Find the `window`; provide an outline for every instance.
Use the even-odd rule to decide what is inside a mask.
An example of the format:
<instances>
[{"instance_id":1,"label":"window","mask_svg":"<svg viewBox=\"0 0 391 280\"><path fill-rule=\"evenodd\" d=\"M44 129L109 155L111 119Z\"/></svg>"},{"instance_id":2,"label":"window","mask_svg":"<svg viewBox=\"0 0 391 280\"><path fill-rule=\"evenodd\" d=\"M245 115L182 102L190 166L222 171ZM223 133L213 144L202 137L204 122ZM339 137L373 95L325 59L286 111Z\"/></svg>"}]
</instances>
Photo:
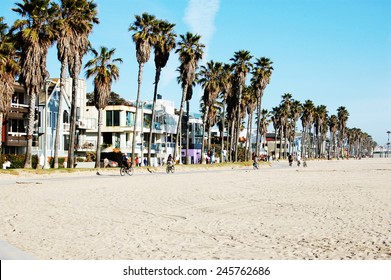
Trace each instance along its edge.
<instances>
[{"instance_id":1,"label":"window","mask_svg":"<svg viewBox=\"0 0 391 280\"><path fill-rule=\"evenodd\" d=\"M9 122L10 132L19 133L25 133L26 131L26 129L25 120L21 120L11 119Z\"/></svg>"},{"instance_id":2,"label":"window","mask_svg":"<svg viewBox=\"0 0 391 280\"><path fill-rule=\"evenodd\" d=\"M64 135L64 151L68 151L69 147L69 142L70 144L69 139L69 135Z\"/></svg>"},{"instance_id":3,"label":"window","mask_svg":"<svg viewBox=\"0 0 391 280\"><path fill-rule=\"evenodd\" d=\"M135 113L127 111L126 114L126 126L134 126L135 120Z\"/></svg>"},{"instance_id":4,"label":"window","mask_svg":"<svg viewBox=\"0 0 391 280\"><path fill-rule=\"evenodd\" d=\"M106 126L120 126L120 111L116 110L117 111L106 111Z\"/></svg>"}]
</instances>

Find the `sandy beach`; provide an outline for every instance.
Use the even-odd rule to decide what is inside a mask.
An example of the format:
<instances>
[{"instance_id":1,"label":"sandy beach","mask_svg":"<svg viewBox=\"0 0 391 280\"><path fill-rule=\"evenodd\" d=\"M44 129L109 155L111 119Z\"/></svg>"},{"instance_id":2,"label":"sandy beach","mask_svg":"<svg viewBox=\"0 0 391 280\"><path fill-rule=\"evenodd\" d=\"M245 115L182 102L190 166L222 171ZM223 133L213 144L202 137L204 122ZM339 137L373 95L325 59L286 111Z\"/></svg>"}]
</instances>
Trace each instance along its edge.
<instances>
[{"instance_id":1,"label":"sandy beach","mask_svg":"<svg viewBox=\"0 0 391 280\"><path fill-rule=\"evenodd\" d=\"M308 167L289 167L286 161L274 162L271 166L263 164L258 171L249 167L187 168L179 165L175 174L166 174L162 168L153 173L137 170L133 176L120 177L118 169L102 170L100 176L91 171L66 174L34 175L24 173L20 175L0 174L0 239L39 259L165 259L274 259L291 260L314 259L353 259L358 260L371 259L391 260L391 159L377 159L318 161L308 161Z\"/></svg>"}]
</instances>

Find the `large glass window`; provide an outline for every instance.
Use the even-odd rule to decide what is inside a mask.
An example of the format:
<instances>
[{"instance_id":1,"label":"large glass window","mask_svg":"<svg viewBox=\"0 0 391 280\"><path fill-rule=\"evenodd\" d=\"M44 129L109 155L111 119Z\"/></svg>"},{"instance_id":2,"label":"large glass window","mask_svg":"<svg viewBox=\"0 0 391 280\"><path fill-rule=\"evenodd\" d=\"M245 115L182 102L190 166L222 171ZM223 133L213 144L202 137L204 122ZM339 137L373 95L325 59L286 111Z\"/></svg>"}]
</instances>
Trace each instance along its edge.
<instances>
[{"instance_id":1,"label":"large glass window","mask_svg":"<svg viewBox=\"0 0 391 280\"><path fill-rule=\"evenodd\" d=\"M127 111L126 114L126 126L134 126L135 120L135 113Z\"/></svg>"},{"instance_id":2,"label":"large glass window","mask_svg":"<svg viewBox=\"0 0 391 280\"><path fill-rule=\"evenodd\" d=\"M120 111L116 110L117 111L106 111L106 126L120 126Z\"/></svg>"}]
</instances>

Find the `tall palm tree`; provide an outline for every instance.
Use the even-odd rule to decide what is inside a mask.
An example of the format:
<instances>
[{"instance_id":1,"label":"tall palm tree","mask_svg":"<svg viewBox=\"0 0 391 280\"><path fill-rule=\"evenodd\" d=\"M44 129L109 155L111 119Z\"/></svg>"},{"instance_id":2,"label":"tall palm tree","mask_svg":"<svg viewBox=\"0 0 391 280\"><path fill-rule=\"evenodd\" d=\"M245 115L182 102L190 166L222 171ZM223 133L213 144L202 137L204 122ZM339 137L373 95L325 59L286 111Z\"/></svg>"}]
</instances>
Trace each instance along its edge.
<instances>
[{"instance_id":1,"label":"tall palm tree","mask_svg":"<svg viewBox=\"0 0 391 280\"><path fill-rule=\"evenodd\" d=\"M292 131L292 137L294 142L296 131L296 126L297 122L300 117L302 113L302 104L297 100L293 100L291 104L291 113Z\"/></svg>"},{"instance_id":2,"label":"tall palm tree","mask_svg":"<svg viewBox=\"0 0 391 280\"><path fill-rule=\"evenodd\" d=\"M176 24L172 24L166 21L159 21L155 26L154 32L156 35L154 38L153 46L155 55L154 60L156 69L155 78L155 83L153 100L152 111L152 124L150 129L148 151L148 164L151 165L151 155L152 139L154 126L155 112L155 108L157 96L158 83L159 83L161 71L166 65L170 55L170 52L175 48L176 44L175 40L176 36L173 30Z\"/></svg>"},{"instance_id":3,"label":"tall palm tree","mask_svg":"<svg viewBox=\"0 0 391 280\"><path fill-rule=\"evenodd\" d=\"M144 12L141 16L135 15L136 21L129 26L129 31L134 31L132 38L136 46L136 55L137 61L139 65L138 74L138 86L136 102L135 107L136 105L135 119L132 142L132 153L131 157L132 163L135 157L136 139L136 134L138 118L138 114L140 99L140 95L142 80L142 76L145 63L149 61L151 50L156 34L154 33L156 26L158 22L155 16ZM142 144L141 147L141 152L143 152L142 149ZM141 116L142 119L145 116Z\"/></svg>"},{"instance_id":4,"label":"tall palm tree","mask_svg":"<svg viewBox=\"0 0 391 280\"><path fill-rule=\"evenodd\" d=\"M213 106L217 98L218 92L219 94L221 84L220 80L220 76L222 71L222 64L218 62L215 63L213 60L207 63L206 66L201 66L201 71L197 74L199 75L198 82L202 87L204 91L203 93L202 100L204 105L203 120L202 146L201 149L201 162L203 163L205 162L204 147L204 140L207 123L209 112Z\"/></svg>"},{"instance_id":5,"label":"tall palm tree","mask_svg":"<svg viewBox=\"0 0 391 280\"><path fill-rule=\"evenodd\" d=\"M280 133L280 138L282 137L281 132L281 128L280 119L281 119L280 115L281 110L281 106L276 106L278 107L273 107L271 113L271 119L275 133L274 146L274 156L276 159L277 155L277 149L276 151L277 145L277 132L279 129ZM281 151L281 147L280 145L279 154L279 158L280 156Z\"/></svg>"},{"instance_id":6,"label":"tall palm tree","mask_svg":"<svg viewBox=\"0 0 391 280\"><path fill-rule=\"evenodd\" d=\"M330 133L330 137L329 154L330 157L331 153L330 151L331 147L333 151L333 157L336 157L336 142L335 144L336 139L336 135L338 128L338 119L336 115L331 115L328 119L328 124Z\"/></svg>"},{"instance_id":7,"label":"tall palm tree","mask_svg":"<svg viewBox=\"0 0 391 280\"><path fill-rule=\"evenodd\" d=\"M76 110L77 108L76 103L77 93L79 85L79 77L82 65L82 59L90 47L89 39L88 38L93 29L93 25L99 23L99 19L97 17L97 5L91 0L69 0L70 10L70 16L73 22L71 28L71 51L69 52L68 63L68 68L72 81L71 113L70 116L70 132L68 154L68 167L73 168L75 163L74 158L76 128Z\"/></svg>"},{"instance_id":8,"label":"tall palm tree","mask_svg":"<svg viewBox=\"0 0 391 280\"><path fill-rule=\"evenodd\" d=\"M26 92L30 99L28 118L26 158L24 168L32 168L32 150L34 127L36 98L40 91L44 88L45 80L50 76L46 68L46 61L48 50L53 43L55 39L54 23L59 12L59 6L47 0L23 0L23 3L16 3L17 8L11 9L23 18L15 21L13 29L18 30L17 37L20 45L21 53L20 63L21 67L21 72L19 78L24 87Z\"/></svg>"},{"instance_id":9,"label":"tall palm tree","mask_svg":"<svg viewBox=\"0 0 391 280\"><path fill-rule=\"evenodd\" d=\"M261 57L262 58L257 58L254 64L254 69L252 73L253 75L251 82L256 87L257 105L257 114L259 117L261 113L262 103L262 99L266 86L269 84L272 72L274 70L272 66L273 62L269 58ZM257 156L259 156L260 144L259 130L257 130L256 141L256 150ZM261 126L260 125L260 118L258 118L257 123L257 127Z\"/></svg>"},{"instance_id":10,"label":"tall palm tree","mask_svg":"<svg viewBox=\"0 0 391 280\"><path fill-rule=\"evenodd\" d=\"M177 129L175 146L174 155L174 160L176 160L178 154L179 146L179 141L181 138L181 133L182 119L184 104L187 98L189 85L191 87L195 79L198 62L202 59L204 46L200 41L201 36L188 32L184 35L180 35L180 40L178 43L178 47L175 52L179 54L180 65L179 68L179 77L181 81L182 87L182 97L180 107Z\"/></svg>"},{"instance_id":11,"label":"tall palm tree","mask_svg":"<svg viewBox=\"0 0 391 280\"><path fill-rule=\"evenodd\" d=\"M321 134L322 136L324 130L324 126L327 126L327 107L324 105L320 105L315 108L314 121L315 119L315 130L317 141L317 151L316 155L319 159L321 157L322 149L322 145L323 141L321 141Z\"/></svg>"},{"instance_id":12,"label":"tall palm tree","mask_svg":"<svg viewBox=\"0 0 391 280\"><path fill-rule=\"evenodd\" d=\"M230 59L233 63L233 67L235 74L235 83L236 83L235 87L237 91L238 99L238 106L236 130L237 131L236 135L235 152L235 161L239 160L237 156L238 155L238 151L239 135L241 119L241 111L240 107L242 95L243 88L245 85L247 75L250 71L252 67L251 60L253 56L251 55L249 51L241 50L234 53L234 57Z\"/></svg>"},{"instance_id":13,"label":"tall palm tree","mask_svg":"<svg viewBox=\"0 0 391 280\"><path fill-rule=\"evenodd\" d=\"M18 58L14 38L9 31L8 25L4 22L4 18L0 16L0 155L2 151L2 130L3 118L7 113L10 107L12 95L14 91L14 87L13 86L16 76L20 70L18 62Z\"/></svg>"},{"instance_id":14,"label":"tall palm tree","mask_svg":"<svg viewBox=\"0 0 391 280\"><path fill-rule=\"evenodd\" d=\"M285 138L284 147L284 152L283 157L286 158L287 152L287 145L289 137L291 134L290 130L292 126L290 125L291 115L291 105L293 101L292 96L292 94L288 93L284 93L282 96L282 100L280 104L281 108L280 116L281 120L280 120L282 127L283 134Z\"/></svg>"},{"instance_id":15,"label":"tall palm tree","mask_svg":"<svg viewBox=\"0 0 391 280\"><path fill-rule=\"evenodd\" d=\"M246 144L247 150L245 154L245 160L247 161L250 159L252 150L252 144L251 140L252 136L252 132L253 114L257 106L257 98L255 94L255 90L253 86L251 85L247 87L244 87L242 101L245 106L248 117L247 128L246 140L247 146Z\"/></svg>"},{"instance_id":16,"label":"tall palm tree","mask_svg":"<svg viewBox=\"0 0 391 280\"><path fill-rule=\"evenodd\" d=\"M61 63L60 78L60 87L59 100L56 131L54 145L54 168L58 168L58 154L60 139L60 131L59 126L61 123L63 112L62 105L63 107L63 97L65 94L65 81L67 76L67 72L68 62L71 56L73 51L72 46L72 42L75 38L75 33L78 28L78 21L74 20L74 18L78 11L80 7L75 0L61 0L61 5L60 16L55 26L57 35L57 55L58 59Z\"/></svg>"},{"instance_id":17,"label":"tall palm tree","mask_svg":"<svg viewBox=\"0 0 391 280\"><path fill-rule=\"evenodd\" d=\"M228 96L232 94L232 69L231 65L227 64L222 65L222 70L220 76L220 97L222 100L222 115L221 119L222 125L221 123L222 128L221 147L220 162L224 161L223 153L224 149L224 134L225 130L226 108L226 104L228 97Z\"/></svg>"},{"instance_id":18,"label":"tall palm tree","mask_svg":"<svg viewBox=\"0 0 391 280\"><path fill-rule=\"evenodd\" d=\"M345 135L345 130L347 122L349 116L349 112L347 110L344 106L339 106L341 107L337 108L338 126L339 134L338 145L339 149L341 152L341 157L344 158L343 144Z\"/></svg>"},{"instance_id":19,"label":"tall palm tree","mask_svg":"<svg viewBox=\"0 0 391 280\"><path fill-rule=\"evenodd\" d=\"M271 113L266 109L262 109L261 112L259 125L258 129L261 137L260 136L261 140L260 139L261 145L260 145L262 148L262 136L266 141L267 129L272 120L271 117Z\"/></svg>"},{"instance_id":20,"label":"tall palm tree","mask_svg":"<svg viewBox=\"0 0 391 280\"><path fill-rule=\"evenodd\" d=\"M310 100L306 100L303 105L303 113L301 117L302 127L303 127L302 142L302 157L305 157L306 153L309 157L310 155L310 151L311 147L310 143L311 142L306 139L309 138L311 132L314 119L314 115L315 107L312 101ZM306 147L309 150L305 151Z\"/></svg>"},{"instance_id":21,"label":"tall palm tree","mask_svg":"<svg viewBox=\"0 0 391 280\"><path fill-rule=\"evenodd\" d=\"M102 113L105 107L106 107L110 98L111 88L112 82L119 79L119 69L115 62L123 63L121 58L113 58L115 53L115 49L108 50L106 47L101 47L99 54L95 49L91 49L95 57L86 63L85 68L87 68L86 74L86 78L94 77L93 84L94 82L94 100L95 106L98 110L98 137L96 151L96 157L95 168L98 168L100 164L101 142Z\"/></svg>"}]
</instances>

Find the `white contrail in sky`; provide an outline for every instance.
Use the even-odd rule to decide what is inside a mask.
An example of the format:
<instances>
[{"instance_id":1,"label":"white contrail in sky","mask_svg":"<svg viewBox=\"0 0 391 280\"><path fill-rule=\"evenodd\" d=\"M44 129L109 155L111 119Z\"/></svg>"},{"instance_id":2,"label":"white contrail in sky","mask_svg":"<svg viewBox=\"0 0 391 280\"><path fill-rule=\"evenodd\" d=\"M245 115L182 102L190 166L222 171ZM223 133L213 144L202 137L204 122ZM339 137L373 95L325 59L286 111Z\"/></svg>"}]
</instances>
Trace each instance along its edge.
<instances>
[{"instance_id":1,"label":"white contrail in sky","mask_svg":"<svg viewBox=\"0 0 391 280\"><path fill-rule=\"evenodd\" d=\"M202 36L200 42L204 44L206 47L204 51L204 61L208 60L207 59L207 50L208 46L212 40L213 35L215 31L215 18L219 9L220 1L218 0L189 0L189 2L185 12L184 20L186 24L188 24L190 28L190 32L198 34Z\"/></svg>"}]
</instances>

